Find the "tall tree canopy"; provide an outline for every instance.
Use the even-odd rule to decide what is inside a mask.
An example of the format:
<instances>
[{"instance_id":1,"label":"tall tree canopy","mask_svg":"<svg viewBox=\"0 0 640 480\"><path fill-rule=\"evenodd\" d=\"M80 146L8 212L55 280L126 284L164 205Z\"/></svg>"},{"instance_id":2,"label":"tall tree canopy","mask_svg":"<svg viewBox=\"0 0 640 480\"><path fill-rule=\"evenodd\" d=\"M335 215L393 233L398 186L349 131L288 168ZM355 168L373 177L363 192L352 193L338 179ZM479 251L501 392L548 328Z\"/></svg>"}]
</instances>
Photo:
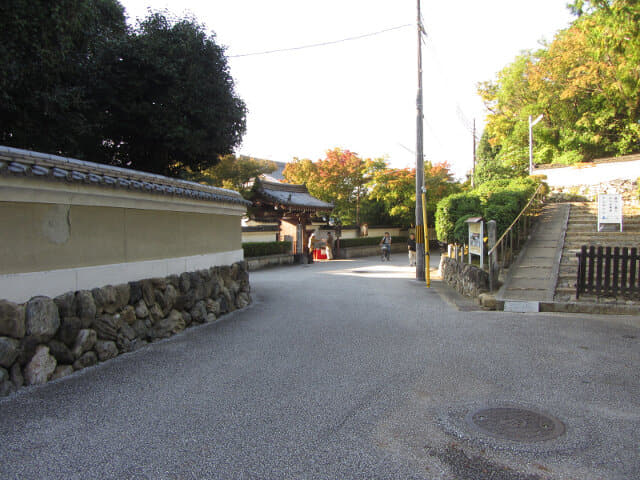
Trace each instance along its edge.
<instances>
[{"instance_id":1,"label":"tall tree canopy","mask_svg":"<svg viewBox=\"0 0 640 480\"><path fill-rule=\"evenodd\" d=\"M126 28L123 7L115 0L76 0L44 1L9 0L0 4L0 122L0 139L3 144L71 156L163 174L176 174L187 167L193 170L206 169L218 163L220 155L229 154L240 142L245 130L245 105L236 94L223 49L194 19L171 20L164 14L154 12L134 28Z\"/></svg>"},{"instance_id":2,"label":"tall tree canopy","mask_svg":"<svg viewBox=\"0 0 640 480\"><path fill-rule=\"evenodd\" d=\"M479 91L489 111L486 130L493 155L489 160L496 161L514 173L525 172L528 161L528 115L544 114L544 120L535 127L534 159L536 163L569 163L601 157L640 152L640 29L640 3L635 0L576 0L569 6L577 17L568 29L560 31L551 44L535 52L525 52L499 73L496 80L479 84Z\"/></svg>"},{"instance_id":3,"label":"tall tree canopy","mask_svg":"<svg viewBox=\"0 0 640 480\"><path fill-rule=\"evenodd\" d=\"M91 135L89 118L95 105L91 95L91 84L96 78L90 73L100 69L95 65L106 43L124 38L127 30L123 7L115 0L3 0L0 4L0 102L0 143L5 145L88 158L83 141Z\"/></svg>"}]
</instances>

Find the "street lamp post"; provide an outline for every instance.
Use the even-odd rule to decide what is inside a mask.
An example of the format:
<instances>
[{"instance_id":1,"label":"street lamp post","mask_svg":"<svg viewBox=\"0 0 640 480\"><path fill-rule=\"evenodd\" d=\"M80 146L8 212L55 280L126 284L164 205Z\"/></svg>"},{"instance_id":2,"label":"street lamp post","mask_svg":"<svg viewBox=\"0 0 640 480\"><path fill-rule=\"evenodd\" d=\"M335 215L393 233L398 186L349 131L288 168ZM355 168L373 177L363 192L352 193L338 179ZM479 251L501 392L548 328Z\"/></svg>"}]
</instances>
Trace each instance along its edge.
<instances>
[{"instance_id":1,"label":"street lamp post","mask_svg":"<svg viewBox=\"0 0 640 480\"><path fill-rule=\"evenodd\" d=\"M536 119L532 121L532 117L533 116L529 115L529 174L530 176L533 172L533 128L538 122L542 120L543 116L541 113Z\"/></svg>"}]
</instances>

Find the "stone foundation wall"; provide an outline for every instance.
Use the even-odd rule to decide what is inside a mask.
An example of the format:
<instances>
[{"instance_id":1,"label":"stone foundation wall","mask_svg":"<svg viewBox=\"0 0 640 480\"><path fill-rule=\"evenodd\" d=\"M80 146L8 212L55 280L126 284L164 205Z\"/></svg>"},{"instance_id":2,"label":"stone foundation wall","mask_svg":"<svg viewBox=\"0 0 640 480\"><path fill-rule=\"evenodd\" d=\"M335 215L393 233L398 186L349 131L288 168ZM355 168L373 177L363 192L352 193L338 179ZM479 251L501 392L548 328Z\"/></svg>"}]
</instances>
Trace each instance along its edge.
<instances>
[{"instance_id":1,"label":"stone foundation wall","mask_svg":"<svg viewBox=\"0 0 640 480\"><path fill-rule=\"evenodd\" d=\"M619 179L621 180L612 180L595 184L588 185L550 186L551 198L557 201L574 200L578 197L584 198L588 201L596 201L598 194L621 194L625 205L640 205L640 200L638 192L638 185L637 181Z\"/></svg>"},{"instance_id":2,"label":"stone foundation wall","mask_svg":"<svg viewBox=\"0 0 640 480\"><path fill-rule=\"evenodd\" d=\"M23 386L42 384L139 348L149 342L169 337L192 325L213 321L223 314L246 306L251 302L249 280L246 263L240 262L227 267L218 267L161 278L155 278L118 285L66 293L55 298L38 296L21 305L0 299L0 396L6 395Z\"/></svg>"},{"instance_id":3,"label":"stone foundation wall","mask_svg":"<svg viewBox=\"0 0 640 480\"><path fill-rule=\"evenodd\" d=\"M439 269L443 281L450 286L454 288L460 293L466 296L472 297L476 297L481 293L489 291L489 273L475 266L459 262L449 257L443 255L441 257Z\"/></svg>"}]
</instances>

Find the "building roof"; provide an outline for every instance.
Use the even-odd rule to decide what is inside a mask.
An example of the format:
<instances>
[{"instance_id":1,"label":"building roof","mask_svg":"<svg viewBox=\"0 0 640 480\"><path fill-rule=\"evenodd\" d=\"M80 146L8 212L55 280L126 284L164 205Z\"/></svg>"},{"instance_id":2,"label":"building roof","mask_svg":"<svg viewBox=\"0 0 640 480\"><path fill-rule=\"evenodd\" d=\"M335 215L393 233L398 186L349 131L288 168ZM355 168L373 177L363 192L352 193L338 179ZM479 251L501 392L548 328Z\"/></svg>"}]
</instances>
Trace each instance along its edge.
<instances>
[{"instance_id":1,"label":"building roof","mask_svg":"<svg viewBox=\"0 0 640 480\"><path fill-rule=\"evenodd\" d=\"M255 183L255 192L268 203L278 206L282 206L294 211L327 210L333 209L333 204L322 201L310 195L305 185L298 185L275 182L271 182L264 180L257 180Z\"/></svg>"},{"instance_id":2,"label":"building roof","mask_svg":"<svg viewBox=\"0 0 640 480\"><path fill-rule=\"evenodd\" d=\"M183 197L198 200L247 205L251 204L235 191L139 171L25 150L0 145L0 176L29 177L54 181L80 184L93 185L97 187L130 190L153 195L165 195Z\"/></svg>"}]
</instances>

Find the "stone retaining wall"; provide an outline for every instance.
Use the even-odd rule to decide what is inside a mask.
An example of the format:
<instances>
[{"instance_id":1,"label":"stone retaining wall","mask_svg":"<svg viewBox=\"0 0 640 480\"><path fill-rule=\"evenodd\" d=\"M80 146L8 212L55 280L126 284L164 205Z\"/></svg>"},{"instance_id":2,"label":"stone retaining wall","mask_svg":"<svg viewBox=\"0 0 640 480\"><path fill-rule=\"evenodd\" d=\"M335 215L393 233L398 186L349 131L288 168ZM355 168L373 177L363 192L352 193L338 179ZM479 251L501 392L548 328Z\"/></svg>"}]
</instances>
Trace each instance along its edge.
<instances>
[{"instance_id":1,"label":"stone retaining wall","mask_svg":"<svg viewBox=\"0 0 640 480\"><path fill-rule=\"evenodd\" d=\"M460 293L466 296L473 297L477 297L482 293L489 291L489 274L478 267L464 263L460 263L453 259L443 255L441 257L439 269L443 281L450 286L454 288Z\"/></svg>"},{"instance_id":2,"label":"stone retaining wall","mask_svg":"<svg viewBox=\"0 0 640 480\"><path fill-rule=\"evenodd\" d=\"M122 353L133 351L150 342L171 336L192 325L213 321L223 314L246 306L251 302L249 280L246 263L239 262L227 267L218 267L159 278L136 281L118 285L66 293L54 298L38 296L21 305L0 299L0 396L6 395L25 385L38 385L110 359Z\"/></svg>"}]
</instances>

